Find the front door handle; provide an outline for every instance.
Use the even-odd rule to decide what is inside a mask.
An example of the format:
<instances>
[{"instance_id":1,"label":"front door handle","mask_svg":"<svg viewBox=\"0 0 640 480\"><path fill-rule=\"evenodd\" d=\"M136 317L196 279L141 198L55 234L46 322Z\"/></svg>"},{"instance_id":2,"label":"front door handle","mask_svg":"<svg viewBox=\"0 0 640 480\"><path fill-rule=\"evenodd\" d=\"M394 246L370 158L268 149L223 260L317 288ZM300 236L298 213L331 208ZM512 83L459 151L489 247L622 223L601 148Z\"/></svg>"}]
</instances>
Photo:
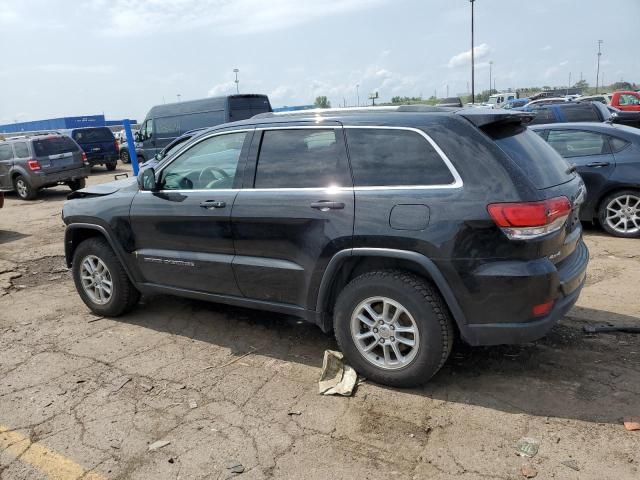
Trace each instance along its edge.
<instances>
[{"instance_id":1,"label":"front door handle","mask_svg":"<svg viewBox=\"0 0 640 480\"><path fill-rule=\"evenodd\" d=\"M316 209L322 211L327 211L333 209L344 209L346 205L342 202L328 201L320 201L310 204L311 208Z\"/></svg>"},{"instance_id":2,"label":"front door handle","mask_svg":"<svg viewBox=\"0 0 640 480\"><path fill-rule=\"evenodd\" d=\"M227 205L224 201L220 201L208 200L200 203L200 207L207 209L212 209L223 208Z\"/></svg>"},{"instance_id":3,"label":"front door handle","mask_svg":"<svg viewBox=\"0 0 640 480\"><path fill-rule=\"evenodd\" d=\"M596 168L608 166L611 164L608 162L593 162L586 165L588 167L594 167Z\"/></svg>"}]
</instances>

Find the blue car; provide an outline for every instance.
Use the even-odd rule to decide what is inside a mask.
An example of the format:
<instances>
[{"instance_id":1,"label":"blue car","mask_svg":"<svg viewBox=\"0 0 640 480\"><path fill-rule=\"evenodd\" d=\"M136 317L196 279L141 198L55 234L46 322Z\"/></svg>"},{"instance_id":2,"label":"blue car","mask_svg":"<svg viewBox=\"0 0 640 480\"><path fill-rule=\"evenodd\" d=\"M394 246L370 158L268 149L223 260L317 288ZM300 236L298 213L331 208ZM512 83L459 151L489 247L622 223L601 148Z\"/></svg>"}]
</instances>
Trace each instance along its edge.
<instances>
[{"instance_id":1,"label":"blue car","mask_svg":"<svg viewBox=\"0 0 640 480\"><path fill-rule=\"evenodd\" d=\"M581 176L587 188L587 198L580 211L580 220L585 221L597 221L609 233L617 237L636 238L640 237L640 130L624 125L586 122L582 123L575 122L535 125L530 127L553 147Z\"/></svg>"}]
</instances>

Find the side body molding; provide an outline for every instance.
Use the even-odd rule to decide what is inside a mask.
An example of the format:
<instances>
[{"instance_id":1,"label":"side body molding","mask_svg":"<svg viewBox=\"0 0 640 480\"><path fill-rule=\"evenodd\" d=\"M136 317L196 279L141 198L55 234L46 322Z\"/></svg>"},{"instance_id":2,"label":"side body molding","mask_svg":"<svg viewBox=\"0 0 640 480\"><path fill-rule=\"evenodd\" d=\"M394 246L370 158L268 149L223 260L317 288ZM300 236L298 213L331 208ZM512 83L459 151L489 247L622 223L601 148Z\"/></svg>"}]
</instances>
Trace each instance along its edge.
<instances>
[{"instance_id":1,"label":"side body molding","mask_svg":"<svg viewBox=\"0 0 640 480\"><path fill-rule=\"evenodd\" d=\"M411 251L382 248L354 248L340 251L331 259L322 277L316 304L316 311L321 314L327 310L327 298L331 289L331 285L341 265L345 259L356 256L383 257L400 259L409 261L420 267L424 272L435 284L443 296L461 333L464 340L470 337L466 319L455 296L448 283L434 262L422 254Z\"/></svg>"}]
</instances>

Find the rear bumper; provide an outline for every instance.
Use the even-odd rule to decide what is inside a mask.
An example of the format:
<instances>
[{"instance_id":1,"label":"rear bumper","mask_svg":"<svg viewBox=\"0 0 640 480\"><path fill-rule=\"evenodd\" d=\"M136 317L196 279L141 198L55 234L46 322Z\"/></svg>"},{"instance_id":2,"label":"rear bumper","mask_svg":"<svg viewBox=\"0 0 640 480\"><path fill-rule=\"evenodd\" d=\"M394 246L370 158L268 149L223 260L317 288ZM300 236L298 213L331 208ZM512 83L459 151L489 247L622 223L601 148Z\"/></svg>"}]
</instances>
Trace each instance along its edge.
<instances>
[{"instance_id":1,"label":"rear bumper","mask_svg":"<svg viewBox=\"0 0 640 480\"><path fill-rule=\"evenodd\" d=\"M82 167L54 173L35 173L29 177L29 181L34 188L38 188L46 186L75 180L87 177L90 173L90 166L84 166Z\"/></svg>"},{"instance_id":2,"label":"rear bumper","mask_svg":"<svg viewBox=\"0 0 640 480\"><path fill-rule=\"evenodd\" d=\"M99 155L87 156L87 160L91 166L98 165L103 165L109 163L117 162L119 158L119 155L115 153L111 154L103 154Z\"/></svg>"},{"instance_id":3,"label":"rear bumper","mask_svg":"<svg viewBox=\"0 0 640 480\"><path fill-rule=\"evenodd\" d=\"M494 312L492 316L498 322L473 323L474 316L472 312L465 311L465 317L471 321L467 325L459 325L463 340L472 345L492 345L526 343L543 337L575 304L584 285L589 257L589 251L581 239L572 255L556 266L547 260L544 267L537 263L534 270L529 264L526 269L532 272L537 269L537 274L533 274L529 277L520 275L523 272L512 266L514 276L510 276L504 269L498 279L484 276L479 281L490 283L497 282L511 287L495 293L483 301L482 308ZM551 311L544 317L530 317L532 305L543 302L550 298L555 302Z\"/></svg>"}]
</instances>

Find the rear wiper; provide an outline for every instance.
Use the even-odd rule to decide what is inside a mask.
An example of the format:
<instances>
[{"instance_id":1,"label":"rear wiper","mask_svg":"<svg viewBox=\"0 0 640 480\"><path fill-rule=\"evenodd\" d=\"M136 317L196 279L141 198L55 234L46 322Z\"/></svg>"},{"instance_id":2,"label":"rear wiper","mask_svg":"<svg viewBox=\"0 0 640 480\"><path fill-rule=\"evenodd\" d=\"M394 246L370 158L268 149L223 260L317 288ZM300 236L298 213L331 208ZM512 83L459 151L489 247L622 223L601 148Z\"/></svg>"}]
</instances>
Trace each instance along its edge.
<instances>
[{"instance_id":1,"label":"rear wiper","mask_svg":"<svg viewBox=\"0 0 640 480\"><path fill-rule=\"evenodd\" d=\"M565 174L569 174L573 173L577 171L577 166L576 164L572 164L565 172Z\"/></svg>"}]
</instances>

